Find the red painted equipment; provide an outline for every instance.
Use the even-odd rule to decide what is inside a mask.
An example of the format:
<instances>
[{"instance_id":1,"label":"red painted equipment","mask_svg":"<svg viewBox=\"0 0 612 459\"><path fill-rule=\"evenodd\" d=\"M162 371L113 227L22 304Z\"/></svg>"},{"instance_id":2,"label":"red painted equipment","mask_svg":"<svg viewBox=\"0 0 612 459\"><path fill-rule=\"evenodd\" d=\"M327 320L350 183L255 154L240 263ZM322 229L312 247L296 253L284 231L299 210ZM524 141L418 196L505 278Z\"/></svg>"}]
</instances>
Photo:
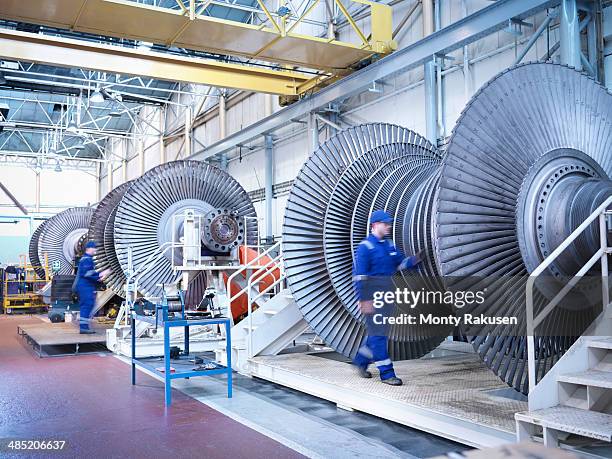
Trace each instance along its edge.
<instances>
[{"instance_id":1,"label":"red painted equipment","mask_svg":"<svg viewBox=\"0 0 612 459\"><path fill-rule=\"evenodd\" d=\"M276 264L270 264L263 268L253 268L252 273L252 277L256 280L261 279L256 289L261 292L267 289L276 281L280 278L280 271ZM234 322L235 323L248 313L248 296L246 291L231 301L231 309ZM256 250L243 246L239 246L239 259L241 264L244 265L254 260L259 255ZM230 287L229 298L239 293L246 285L245 273L244 272L236 277L240 280L234 279ZM272 261L271 257L263 256L255 264L259 266L264 266ZM229 277L227 273L223 273L224 281L226 284ZM266 271L270 272L263 274ZM254 304L253 308L256 308Z\"/></svg>"}]
</instances>

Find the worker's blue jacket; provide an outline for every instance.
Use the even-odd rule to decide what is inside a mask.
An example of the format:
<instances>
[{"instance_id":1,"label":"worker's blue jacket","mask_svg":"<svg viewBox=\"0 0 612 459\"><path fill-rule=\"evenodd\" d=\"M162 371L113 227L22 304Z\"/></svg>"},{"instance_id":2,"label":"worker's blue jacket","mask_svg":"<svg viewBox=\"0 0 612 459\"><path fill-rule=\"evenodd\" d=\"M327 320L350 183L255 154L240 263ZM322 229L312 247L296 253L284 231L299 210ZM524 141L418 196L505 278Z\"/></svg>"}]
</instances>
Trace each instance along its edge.
<instances>
[{"instance_id":1,"label":"worker's blue jacket","mask_svg":"<svg viewBox=\"0 0 612 459\"><path fill-rule=\"evenodd\" d=\"M353 277L356 294L359 301L371 300L374 291L381 290L388 290L392 288L391 278L398 270L411 268L416 266L416 257L410 257L406 258L402 251L398 250L390 239L378 239L375 235L371 234L359 244L356 252Z\"/></svg>"},{"instance_id":2,"label":"worker's blue jacket","mask_svg":"<svg viewBox=\"0 0 612 459\"><path fill-rule=\"evenodd\" d=\"M77 274L77 282L76 287L80 297L81 295L93 292L97 289L99 278L99 273L95 270L93 258L89 254L84 254L81 258L79 262Z\"/></svg>"},{"instance_id":3,"label":"worker's blue jacket","mask_svg":"<svg viewBox=\"0 0 612 459\"><path fill-rule=\"evenodd\" d=\"M80 331L88 330L92 312L94 308L96 297L96 291L100 275L94 268L93 258L89 254L84 254L79 261L76 283L76 289L79 299L80 321Z\"/></svg>"},{"instance_id":4,"label":"worker's blue jacket","mask_svg":"<svg viewBox=\"0 0 612 459\"><path fill-rule=\"evenodd\" d=\"M375 292L384 292L393 290L392 276L399 270L411 268L417 265L417 257L406 257L395 247L392 241L388 239L379 239L371 234L360 243L356 252L354 268L354 286L359 301L373 300ZM386 324L378 324L374 318L377 314L388 318L393 312L393 305L386 303L381 308L373 304L377 308L375 314L365 314L365 321L367 334L353 360L354 364L366 370L369 364L374 362L378 368L381 380L386 380L396 376L388 352L388 330Z\"/></svg>"}]
</instances>

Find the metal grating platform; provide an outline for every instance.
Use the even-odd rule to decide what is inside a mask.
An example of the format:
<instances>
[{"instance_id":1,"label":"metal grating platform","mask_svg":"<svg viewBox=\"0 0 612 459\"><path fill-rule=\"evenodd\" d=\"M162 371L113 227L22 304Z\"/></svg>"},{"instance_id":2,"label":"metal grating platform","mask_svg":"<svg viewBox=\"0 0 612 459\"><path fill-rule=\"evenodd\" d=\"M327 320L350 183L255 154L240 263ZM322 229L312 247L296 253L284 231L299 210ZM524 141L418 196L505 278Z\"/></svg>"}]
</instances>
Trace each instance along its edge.
<instances>
[{"instance_id":1,"label":"metal grating platform","mask_svg":"<svg viewBox=\"0 0 612 459\"><path fill-rule=\"evenodd\" d=\"M39 357L62 356L67 355L106 352L105 344L106 340L105 329L97 330L97 334L80 334L79 329L77 324L65 323L44 323L33 325L18 325L17 330L18 334L23 337L26 342L30 344Z\"/></svg>"},{"instance_id":2,"label":"metal grating platform","mask_svg":"<svg viewBox=\"0 0 612 459\"><path fill-rule=\"evenodd\" d=\"M295 354L255 357L251 362L251 371L254 376L293 388L331 401L342 407L368 413L474 447L487 447L514 442L515 436L514 413L527 410L527 401L502 396L507 386L472 353L457 352L456 355L407 361L395 362L396 372L406 385L399 387L392 387L380 383L376 370L372 379L359 378L349 363L317 357L313 354Z\"/></svg>"}]
</instances>

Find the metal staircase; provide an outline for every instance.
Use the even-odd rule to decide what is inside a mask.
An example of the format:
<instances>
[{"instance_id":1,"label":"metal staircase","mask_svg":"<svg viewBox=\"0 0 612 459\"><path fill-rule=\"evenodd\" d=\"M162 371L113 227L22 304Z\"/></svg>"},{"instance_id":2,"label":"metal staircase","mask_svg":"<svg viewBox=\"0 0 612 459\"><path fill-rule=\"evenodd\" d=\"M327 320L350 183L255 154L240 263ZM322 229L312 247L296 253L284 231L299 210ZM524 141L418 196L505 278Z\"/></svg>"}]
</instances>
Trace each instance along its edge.
<instances>
[{"instance_id":1,"label":"metal staircase","mask_svg":"<svg viewBox=\"0 0 612 459\"><path fill-rule=\"evenodd\" d=\"M564 356L565 366L583 363L587 368L581 371L567 372L558 372L555 376L556 387L551 391L557 395L557 405L516 414L517 430L517 440L522 441L533 438L537 433L538 427L542 428L542 438L546 446L559 446L559 440L570 434L601 441L612 442L612 338L584 338L576 344L576 349L571 350ZM611 319L601 318L607 322Z\"/></svg>"},{"instance_id":2,"label":"metal staircase","mask_svg":"<svg viewBox=\"0 0 612 459\"><path fill-rule=\"evenodd\" d=\"M529 400L529 411L515 414L517 441L536 440L541 436L544 445L557 448L561 442L569 443L571 434L584 444L585 439L612 443L612 306L609 299L608 282L608 256L612 251L607 238L608 229L607 221L612 214L608 209L612 203L611 196L582 224L531 274L527 287L528 362L530 383ZM597 261L601 261L603 311L593 323L541 380L536 382L534 334L537 327L554 308L580 277L585 275ZM595 220L599 221L601 247L559 294L535 317L533 310L533 286L536 278Z\"/></svg>"},{"instance_id":3,"label":"metal staircase","mask_svg":"<svg viewBox=\"0 0 612 459\"><path fill-rule=\"evenodd\" d=\"M230 292L232 282L238 283L242 289L228 299L231 317L231 302L243 295L247 295L248 312L246 317L231 328L232 347L232 366L237 371L248 374L249 370L248 360L258 355L275 355L284 349L296 338L307 330L308 326L292 296L289 289L283 288L285 276L282 260L282 244L278 242L247 263L228 278L226 291ZM217 360L224 364L226 350L219 348L216 354ZM269 280L268 286L262 286L264 278Z\"/></svg>"}]
</instances>

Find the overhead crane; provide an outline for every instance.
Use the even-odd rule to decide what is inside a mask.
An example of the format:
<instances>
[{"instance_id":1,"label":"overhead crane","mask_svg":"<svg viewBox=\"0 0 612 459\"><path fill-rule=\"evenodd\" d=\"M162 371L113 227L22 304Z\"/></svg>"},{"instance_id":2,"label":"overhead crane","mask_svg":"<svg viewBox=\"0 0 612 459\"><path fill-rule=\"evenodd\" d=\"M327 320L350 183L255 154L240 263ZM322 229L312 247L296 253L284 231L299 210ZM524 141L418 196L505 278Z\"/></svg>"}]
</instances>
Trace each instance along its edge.
<instances>
[{"instance_id":1,"label":"overhead crane","mask_svg":"<svg viewBox=\"0 0 612 459\"><path fill-rule=\"evenodd\" d=\"M204 15L211 4L211 0L177 0L178 9L147 5L128 0L47 0L43 2L32 0L5 0L0 3L0 18L90 34L113 37L238 57L280 65L280 68L221 62L211 59L186 58L153 51L142 51L115 45L105 45L92 42L4 29L0 31L0 58L26 61L52 65L88 68L92 70L141 76L291 96L297 96L330 83L347 74L358 63L390 53L397 47L392 37L392 7L365 0L349 0L369 8L370 31L368 35L359 27L341 0L333 0L360 40L356 43L296 33L297 28L321 1L311 0L300 15L273 15L262 0L258 0L258 9L267 21L256 25Z\"/></svg>"}]
</instances>

